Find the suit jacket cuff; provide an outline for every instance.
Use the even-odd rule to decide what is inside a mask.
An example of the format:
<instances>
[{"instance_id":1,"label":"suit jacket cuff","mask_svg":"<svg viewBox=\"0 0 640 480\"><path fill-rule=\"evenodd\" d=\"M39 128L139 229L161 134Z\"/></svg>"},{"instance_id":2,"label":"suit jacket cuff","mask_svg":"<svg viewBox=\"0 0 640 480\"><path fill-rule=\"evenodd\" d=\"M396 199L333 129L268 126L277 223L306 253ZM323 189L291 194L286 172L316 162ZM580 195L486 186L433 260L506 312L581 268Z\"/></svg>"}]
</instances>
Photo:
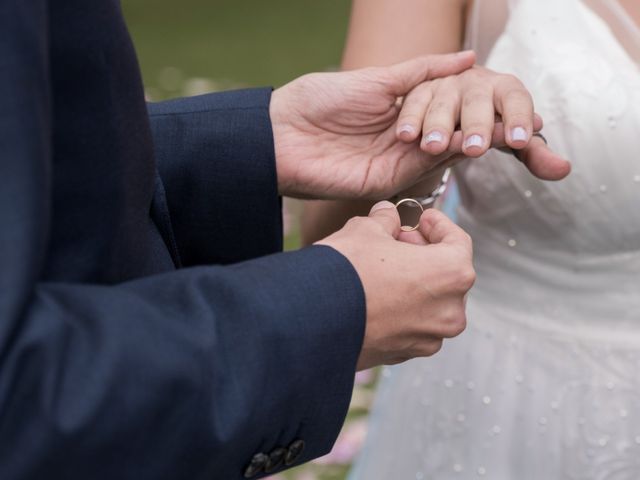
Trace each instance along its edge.
<instances>
[{"instance_id":1,"label":"suit jacket cuff","mask_svg":"<svg viewBox=\"0 0 640 480\"><path fill-rule=\"evenodd\" d=\"M278 195L272 130L269 112L271 88L263 88L211 94L148 105L156 156L172 226L182 265L214 264L227 264L279 251L282 247L281 201Z\"/></svg>"},{"instance_id":2,"label":"suit jacket cuff","mask_svg":"<svg viewBox=\"0 0 640 480\"><path fill-rule=\"evenodd\" d=\"M359 276L349 261L332 247L312 246L299 251L265 257L245 264L253 276L258 269L263 275L263 280L271 278L269 287L265 286L264 291L269 293L269 304L282 306L273 310L274 315L286 310L286 319L269 321L269 331L263 339L278 339L271 344L245 346L261 353L258 358L264 358L281 359L270 366L272 374L263 380L266 388L261 397L264 416L254 424L255 431L263 434L247 438L250 455L262 454L267 455L280 448L289 448L297 439L305 442L304 452L295 460L294 466L319 457L330 451L341 429L349 407L357 362L362 346L366 322L365 296ZM244 270L244 263L231 268ZM247 353L246 358L252 358L253 353ZM251 461L249 456L245 461L245 466Z\"/></svg>"}]
</instances>

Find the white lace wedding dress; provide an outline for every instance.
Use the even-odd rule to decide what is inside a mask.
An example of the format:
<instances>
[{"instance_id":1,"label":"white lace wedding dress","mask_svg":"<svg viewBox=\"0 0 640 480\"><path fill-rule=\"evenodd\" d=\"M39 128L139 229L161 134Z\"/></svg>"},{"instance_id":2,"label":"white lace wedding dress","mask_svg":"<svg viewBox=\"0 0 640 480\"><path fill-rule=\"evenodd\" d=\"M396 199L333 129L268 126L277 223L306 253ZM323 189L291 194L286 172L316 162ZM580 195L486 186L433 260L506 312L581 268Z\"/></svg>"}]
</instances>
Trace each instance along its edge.
<instances>
[{"instance_id":1,"label":"white lace wedding dress","mask_svg":"<svg viewBox=\"0 0 640 480\"><path fill-rule=\"evenodd\" d=\"M467 35L491 69L515 73L533 93L537 110L545 120L544 133L555 150L572 160L573 172L567 180L556 183L538 181L506 154L492 152L482 159L468 162L458 172L462 200L458 221L474 238L477 282L468 300L468 329L461 337L446 342L439 355L385 369L375 404L366 445L350 477L359 479L410 480L474 479L517 480L640 480L640 68L640 31L615 0L514 0L476 0Z\"/></svg>"}]
</instances>

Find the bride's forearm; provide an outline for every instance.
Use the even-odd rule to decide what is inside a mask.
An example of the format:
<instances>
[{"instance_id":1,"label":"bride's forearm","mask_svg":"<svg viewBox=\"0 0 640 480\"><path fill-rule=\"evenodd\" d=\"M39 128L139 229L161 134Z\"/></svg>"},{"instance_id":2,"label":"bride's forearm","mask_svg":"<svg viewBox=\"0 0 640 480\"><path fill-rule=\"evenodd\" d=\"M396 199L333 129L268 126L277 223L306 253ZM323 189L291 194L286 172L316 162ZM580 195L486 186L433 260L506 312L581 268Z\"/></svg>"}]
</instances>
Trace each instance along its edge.
<instances>
[{"instance_id":1,"label":"bride's forearm","mask_svg":"<svg viewBox=\"0 0 640 480\"><path fill-rule=\"evenodd\" d=\"M353 0L349 29L343 59L343 68L348 69L376 65L387 65L425 54L449 53L462 49L465 19L465 7L469 0Z\"/></svg>"}]
</instances>

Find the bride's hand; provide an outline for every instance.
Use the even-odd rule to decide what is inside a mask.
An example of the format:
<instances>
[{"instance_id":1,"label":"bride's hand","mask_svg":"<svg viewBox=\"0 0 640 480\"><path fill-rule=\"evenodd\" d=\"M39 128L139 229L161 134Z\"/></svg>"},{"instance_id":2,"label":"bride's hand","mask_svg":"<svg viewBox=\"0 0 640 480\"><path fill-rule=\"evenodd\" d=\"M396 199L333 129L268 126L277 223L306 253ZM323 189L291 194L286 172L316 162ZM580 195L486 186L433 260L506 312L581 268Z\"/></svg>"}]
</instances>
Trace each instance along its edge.
<instances>
[{"instance_id":1,"label":"bride's hand","mask_svg":"<svg viewBox=\"0 0 640 480\"><path fill-rule=\"evenodd\" d=\"M510 148L519 152L518 157L535 176L547 180L559 180L570 173L570 163L551 151L540 138L531 135L542 128L542 119L534 113L533 100L523 84L515 76L497 73L482 67L476 66L458 75L425 82L413 89L406 97L398 120L396 134L399 140L412 144L419 141L420 147L424 152L435 156L450 153L463 152L447 159L444 163L448 166L468 157L480 157L491 147Z\"/></svg>"},{"instance_id":2,"label":"bride's hand","mask_svg":"<svg viewBox=\"0 0 640 480\"><path fill-rule=\"evenodd\" d=\"M464 52L459 54L421 57L386 68L370 68L345 72L306 75L274 91L270 107L274 136L279 192L284 195L307 198L377 199L390 197L431 176L435 168L459 161L464 156L479 156L491 146L508 146L518 149L526 148L535 128L541 128L540 118L536 126L531 97L521 83L512 76L499 74L480 68L468 69L476 59L472 52ZM561 178L568 173L567 163L555 156L543 156L548 168L538 168L536 152L525 155L531 171L542 178ZM495 112L501 115L507 130L506 134L494 121ZM397 104L398 97L406 97L400 109ZM426 140L418 141L421 131L425 132ZM463 132L453 132L459 122ZM462 75L450 76L465 71Z\"/></svg>"}]
</instances>

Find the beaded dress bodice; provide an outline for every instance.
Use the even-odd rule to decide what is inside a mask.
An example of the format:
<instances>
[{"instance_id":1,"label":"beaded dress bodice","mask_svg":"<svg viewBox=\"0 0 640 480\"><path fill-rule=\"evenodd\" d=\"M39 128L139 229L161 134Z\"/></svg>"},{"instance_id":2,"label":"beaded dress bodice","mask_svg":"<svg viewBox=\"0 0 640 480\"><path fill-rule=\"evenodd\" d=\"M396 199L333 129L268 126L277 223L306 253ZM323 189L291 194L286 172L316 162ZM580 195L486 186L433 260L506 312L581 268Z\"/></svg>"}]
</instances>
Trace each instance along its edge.
<instances>
[{"instance_id":1,"label":"beaded dress bodice","mask_svg":"<svg viewBox=\"0 0 640 480\"><path fill-rule=\"evenodd\" d=\"M568 179L558 182L543 182L532 177L526 169L503 153L491 152L479 161L468 162L458 171L462 200L459 223L474 236L479 282L475 294L502 295L505 302L513 304L516 320L541 322L531 311L538 311L550 328L582 329L584 334L599 335L617 328L626 339L631 332L640 334L640 117L640 71L636 62L618 40L607 23L586 4L578 0L519 0L512 3L508 22L486 61L488 68L517 75L531 91L538 111L545 120L544 134L554 149L572 162L573 170ZM523 287L514 290L510 278ZM522 304L531 306L522 313Z\"/></svg>"},{"instance_id":2,"label":"beaded dress bodice","mask_svg":"<svg viewBox=\"0 0 640 480\"><path fill-rule=\"evenodd\" d=\"M570 177L558 183L538 181L508 155L495 151L458 167L457 176L462 198L458 222L473 236L477 279L467 303L468 331L447 342L436 356L384 369L372 415L367 443L350 477L367 480L396 478L422 480L472 479L513 480L640 480L640 147L640 43L640 32L614 0L476 0L467 37L489 68L516 74L532 92L537 110L545 120L544 134L553 148L574 164Z\"/></svg>"}]
</instances>

